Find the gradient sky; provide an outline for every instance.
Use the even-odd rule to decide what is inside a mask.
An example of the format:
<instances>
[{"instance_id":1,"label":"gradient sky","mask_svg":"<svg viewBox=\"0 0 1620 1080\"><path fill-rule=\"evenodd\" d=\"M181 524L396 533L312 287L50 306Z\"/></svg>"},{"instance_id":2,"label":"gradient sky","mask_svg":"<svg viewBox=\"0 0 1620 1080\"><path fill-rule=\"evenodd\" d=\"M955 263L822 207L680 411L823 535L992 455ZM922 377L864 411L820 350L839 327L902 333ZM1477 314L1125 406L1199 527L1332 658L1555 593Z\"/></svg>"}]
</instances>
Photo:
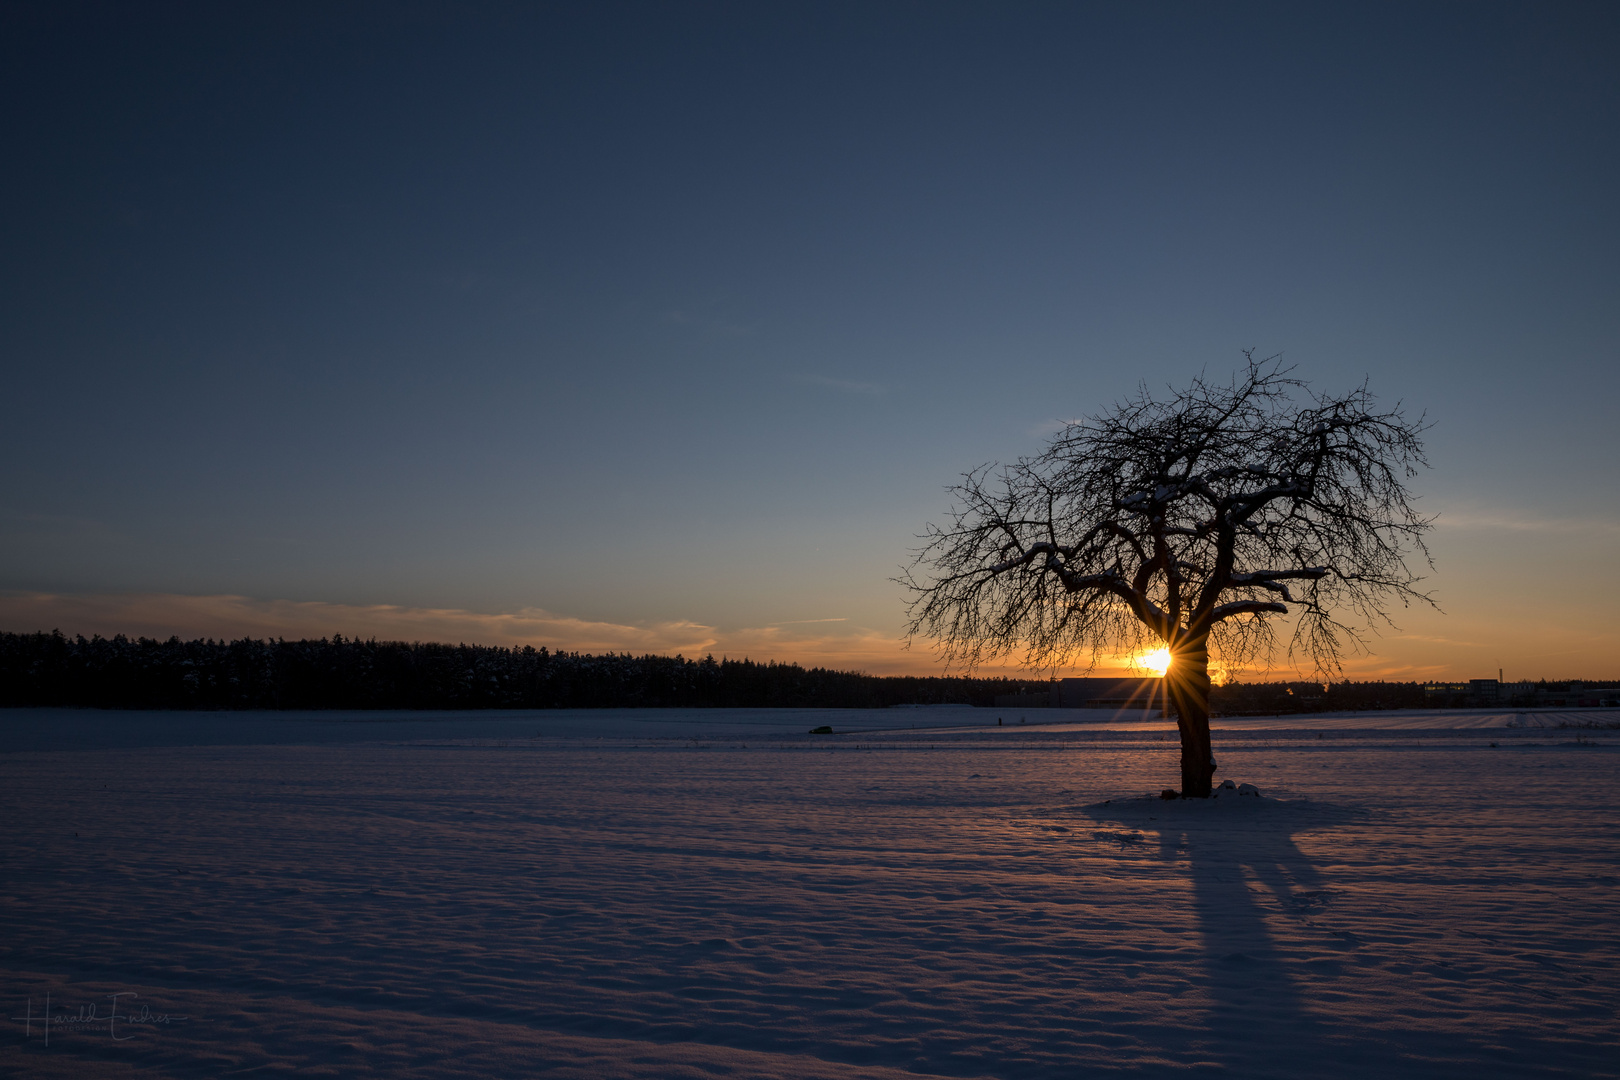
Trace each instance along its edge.
<instances>
[{"instance_id":1,"label":"gradient sky","mask_svg":"<svg viewBox=\"0 0 1620 1080\"><path fill-rule=\"evenodd\" d=\"M964 468L1035 452L1060 420L1101 409L1142 382L1158 388L1279 351L1324 389L1360 383L1429 417L1432 467L1415 485L1438 523L1430 583L1446 614L1410 613L1346 670L1358 677L1599 677L1619 673L1620 453L1620 9L1611 4L1077 5L1008 4L142 5L5 4L0 20L5 169L0 171L0 454L0 629L240 635L332 633L750 656L888 671L933 669L928 649L899 652L904 595L890 580Z\"/></svg>"}]
</instances>

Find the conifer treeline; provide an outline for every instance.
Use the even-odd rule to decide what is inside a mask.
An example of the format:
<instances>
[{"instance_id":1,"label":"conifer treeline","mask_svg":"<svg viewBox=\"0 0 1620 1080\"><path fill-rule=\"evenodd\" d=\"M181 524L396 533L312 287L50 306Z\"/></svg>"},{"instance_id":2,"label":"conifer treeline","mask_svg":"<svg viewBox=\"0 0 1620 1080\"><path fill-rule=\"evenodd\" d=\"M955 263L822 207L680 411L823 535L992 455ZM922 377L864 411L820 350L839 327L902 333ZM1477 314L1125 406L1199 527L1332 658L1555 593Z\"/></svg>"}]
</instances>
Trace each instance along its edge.
<instances>
[{"instance_id":1,"label":"conifer treeline","mask_svg":"<svg viewBox=\"0 0 1620 1080\"><path fill-rule=\"evenodd\" d=\"M1044 692L1050 684L1038 679L878 676L789 664L625 654L596 655L541 649L328 639L235 641L67 637L59 633L0 633L0 706L71 706L134 709L456 709L652 707L790 707L869 708L906 704L966 704L990 707L998 695ZM1213 689L1211 703L1217 715L1413 708L1426 704L1420 683L1233 683Z\"/></svg>"},{"instance_id":2,"label":"conifer treeline","mask_svg":"<svg viewBox=\"0 0 1620 1080\"><path fill-rule=\"evenodd\" d=\"M993 705L995 696L1045 688L1045 681L990 678L884 677L789 664L625 654L596 655L539 649L328 639L235 641L66 637L59 633L0 634L0 706L71 706L135 709L435 709L665 707L880 707L912 703Z\"/></svg>"}]
</instances>

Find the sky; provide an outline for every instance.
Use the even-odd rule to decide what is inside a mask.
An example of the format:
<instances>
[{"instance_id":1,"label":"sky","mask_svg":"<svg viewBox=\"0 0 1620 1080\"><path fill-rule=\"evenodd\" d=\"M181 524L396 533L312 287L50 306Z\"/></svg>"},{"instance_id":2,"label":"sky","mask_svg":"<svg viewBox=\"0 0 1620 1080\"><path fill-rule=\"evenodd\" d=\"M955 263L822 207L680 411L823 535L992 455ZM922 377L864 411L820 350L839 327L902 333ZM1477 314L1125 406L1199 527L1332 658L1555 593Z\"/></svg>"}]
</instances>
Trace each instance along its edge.
<instances>
[{"instance_id":1,"label":"sky","mask_svg":"<svg viewBox=\"0 0 1620 1080\"><path fill-rule=\"evenodd\" d=\"M894 673L940 670L926 640L903 647L905 593L893 580L963 470L1038 452L1062 421L1102 410L1143 384L1159 390L1277 353L1324 391L1360 385L1427 418L1431 468L1413 482L1433 531L1435 611L1403 611L1343 671L1350 678L1587 678L1618 675L1620 376L1620 10L1609 4L896 4L5 4L0 7L0 279L0 630L230 637L331 635L739 656Z\"/></svg>"}]
</instances>

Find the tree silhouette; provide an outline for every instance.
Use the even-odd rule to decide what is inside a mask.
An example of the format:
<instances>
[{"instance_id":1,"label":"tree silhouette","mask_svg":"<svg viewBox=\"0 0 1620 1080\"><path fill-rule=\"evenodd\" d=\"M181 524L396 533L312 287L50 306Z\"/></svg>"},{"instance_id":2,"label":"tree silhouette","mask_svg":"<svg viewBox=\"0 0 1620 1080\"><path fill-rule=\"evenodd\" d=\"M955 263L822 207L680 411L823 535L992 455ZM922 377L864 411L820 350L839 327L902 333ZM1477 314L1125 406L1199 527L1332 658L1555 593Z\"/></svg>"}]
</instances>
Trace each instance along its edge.
<instances>
[{"instance_id":1,"label":"tree silhouette","mask_svg":"<svg viewBox=\"0 0 1620 1080\"><path fill-rule=\"evenodd\" d=\"M1379 412L1366 385L1340 396L1317 394L1274 358L1258 361L1247 351L1247 365L1224 386L1200 378L1163 399L1144 390L1105 412L1065 426L1042 453L997 470L988 465L963 475L947 525L929 525L914 561L899 580L912 591L908 639L932 638L947 665L971 671L985 661L1021 652L1025 667L1045 670L1162 640L1171 658L1163 686L1181 729L1182 795L1207 797L1215 768L1208 725L1211 649L1232 668L1273 653L1279 617L1296 615L1287 653L1307 656L1319 672L1338 671L1345 649L1365 650L1365 633L1387 623L1389 603L1431 602L1406 562L1414 554L1431 566L1424 536L1432 522L1416 513L1407 484L1424 460L1421 419L1409 420L1399 407Z\"/></svg>"}]
</instances>

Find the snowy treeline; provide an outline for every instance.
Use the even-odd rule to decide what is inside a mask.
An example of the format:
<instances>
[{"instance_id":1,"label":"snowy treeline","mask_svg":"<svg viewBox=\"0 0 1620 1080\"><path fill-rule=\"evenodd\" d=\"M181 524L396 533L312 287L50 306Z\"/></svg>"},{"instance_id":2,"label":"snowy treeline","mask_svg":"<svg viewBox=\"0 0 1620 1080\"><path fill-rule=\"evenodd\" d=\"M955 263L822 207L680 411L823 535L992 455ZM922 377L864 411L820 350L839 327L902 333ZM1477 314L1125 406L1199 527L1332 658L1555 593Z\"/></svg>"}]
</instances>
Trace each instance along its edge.
<instances>
[{"instance_id":1,"label":"snowy treeline","mask_svg":"<svg viewBox=\"0 0 1620 1080\"><path fill-rule=\"evenodd\" d=\"M541 649L327 639L296 640L187 641L0 633L0 706L66 705L113 708L260 709L706 707L876 707L916 703L991 704L995 696L1047 685L1037 680L887 677L777 663L621 654L593 655Z\"/></svg>"}]
</instances>

